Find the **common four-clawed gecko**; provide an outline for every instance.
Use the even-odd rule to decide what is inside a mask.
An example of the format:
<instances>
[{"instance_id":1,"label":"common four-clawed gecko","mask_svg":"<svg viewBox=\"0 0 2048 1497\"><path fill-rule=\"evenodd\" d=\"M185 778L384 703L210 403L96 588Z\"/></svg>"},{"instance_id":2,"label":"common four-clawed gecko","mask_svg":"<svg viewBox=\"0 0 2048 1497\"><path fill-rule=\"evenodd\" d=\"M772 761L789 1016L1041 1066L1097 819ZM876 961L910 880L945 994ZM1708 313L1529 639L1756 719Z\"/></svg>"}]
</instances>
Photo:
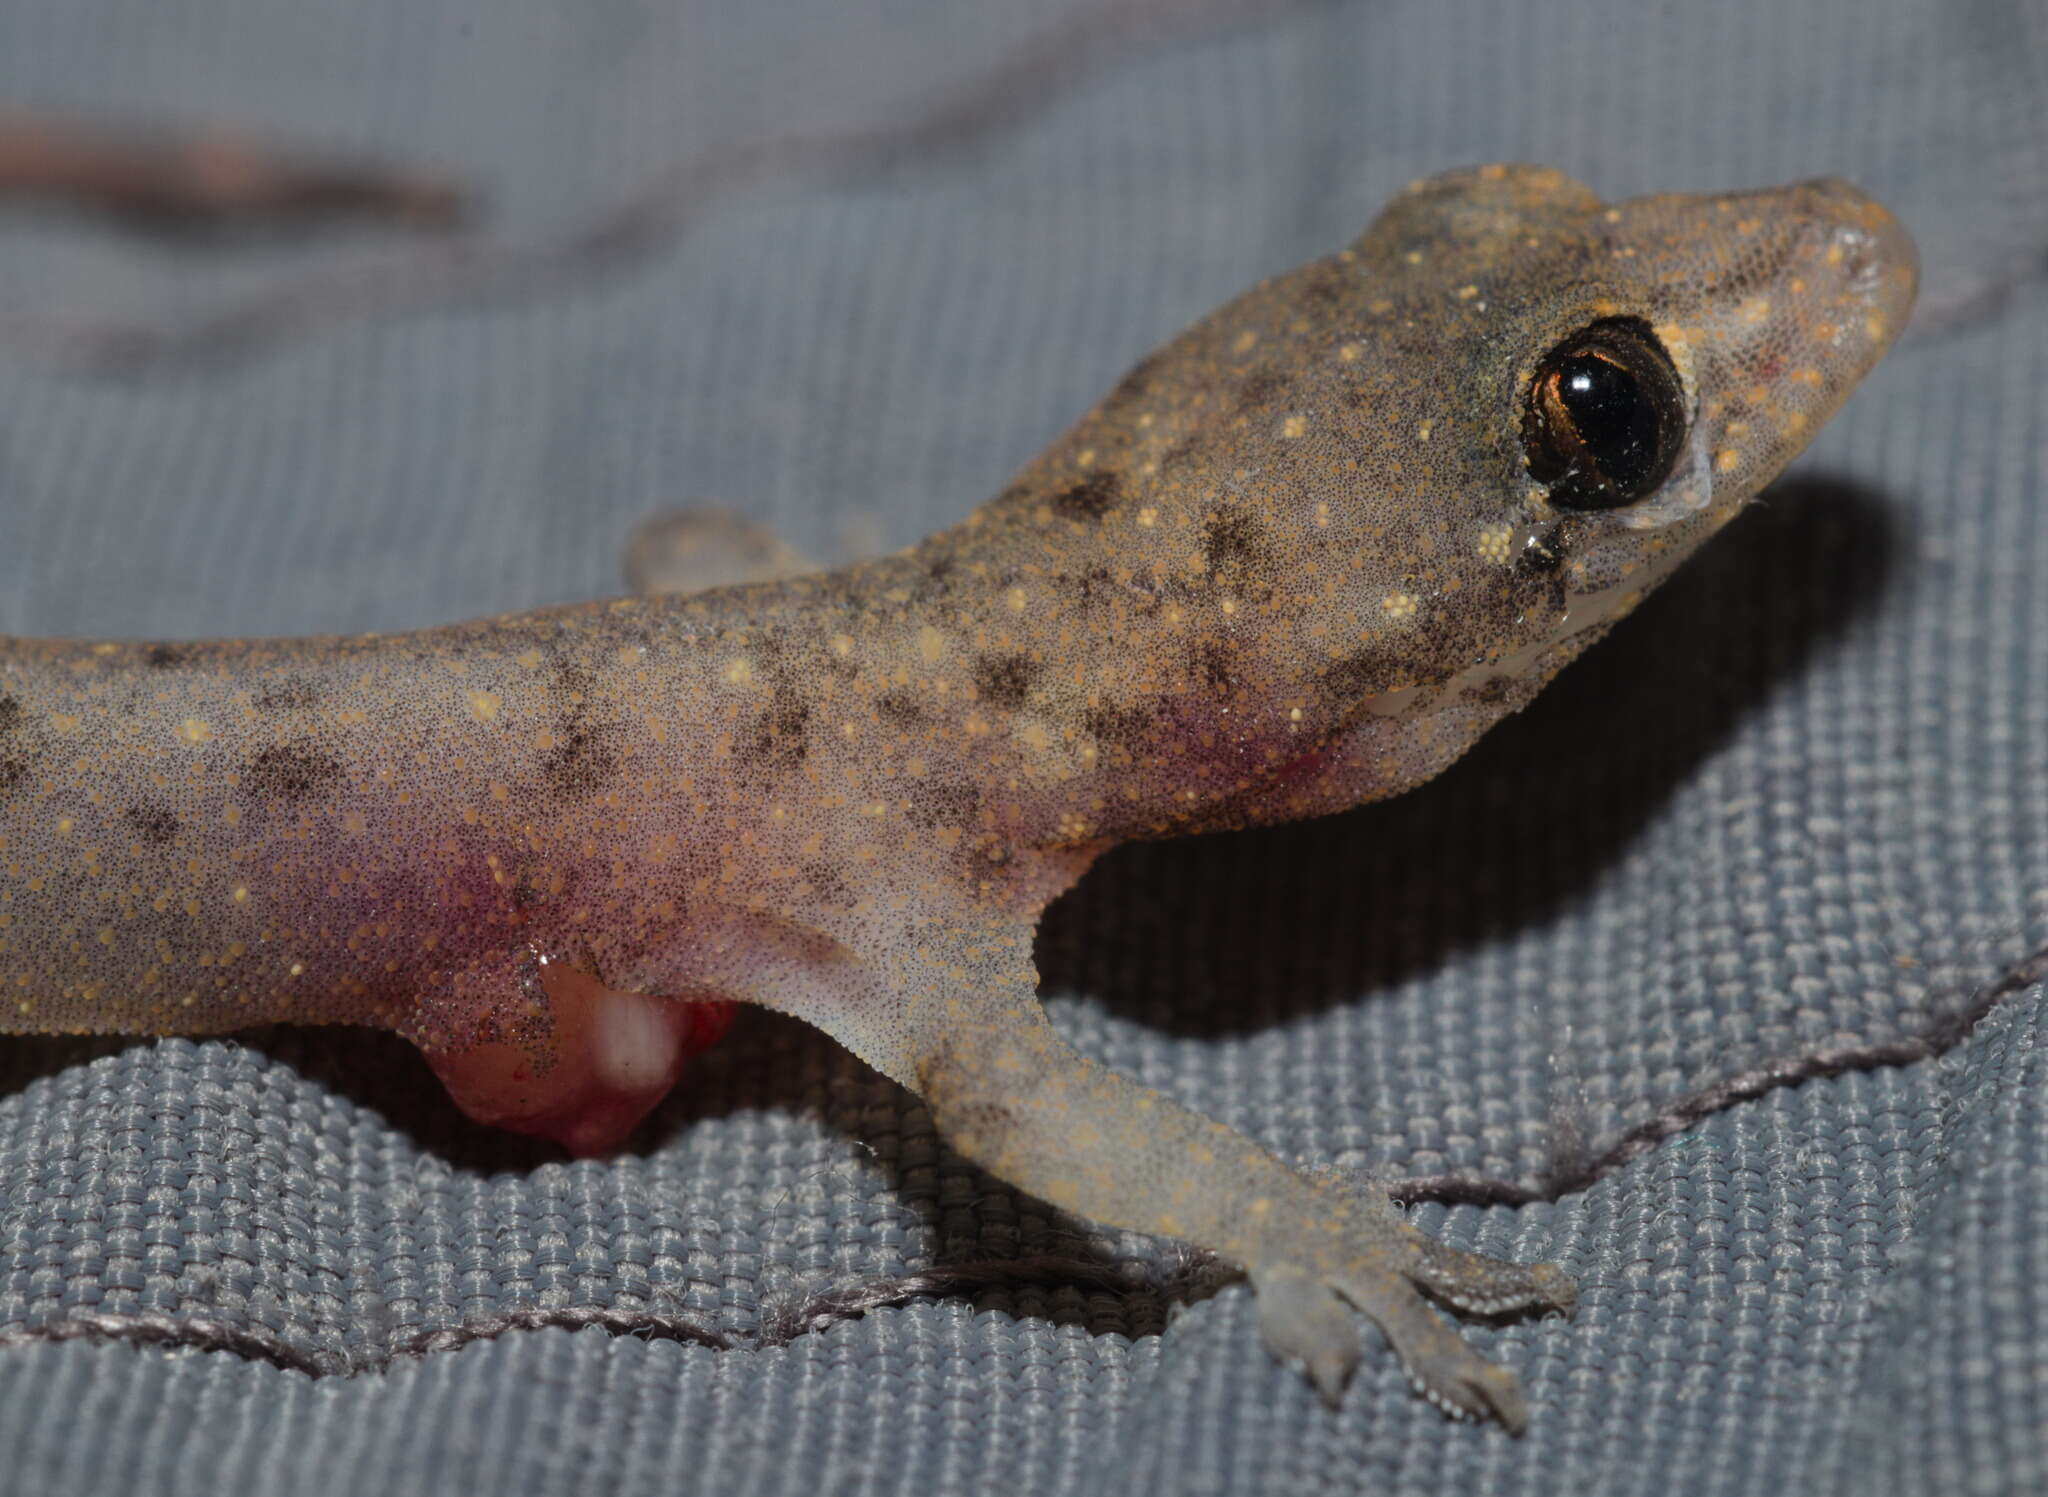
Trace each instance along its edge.
<instances>
[{"instance_id":1,"label":"common four-clawed gecko","mask_svg":"<svg viewBox=\"0 0 2048 1497\"><path fill-rule=\"evenodd\" d=\"M1192 1240L1249 1271L1267 1345L1336 1399L1360 1353L1353 1308L1377 1322L1421 1390L1449 1412L1525 1424L1517 1379L1474 1353L1423 1297L1469 1313L1570 1307L1575 1289L1558 1265L1515 1266L1421 1237L1378 1190L1314 1180L1253 1142L1072 1051L1036 1001L1032 935L1044 908L1117 841L1265 824L1357 806L1427 780L1533 693L1723 524L1806 442L1898 333L1915 292L1915 251L1881 206L1839 183L1605 204L1556 171L1497 165L1415 183L1349 248L1249 291L1152 355L991 503L907 552L819 574L576 606L386 637L158 644L0 640L0 1027L18 1031L221 1032L270 1021L383 1025L413 1039L469 1114L592 1154L615 1147L742 1001L805 1018L926 1100L946 1141L998 1177L1097 1222Z\"/></svg>"}]
</instances>

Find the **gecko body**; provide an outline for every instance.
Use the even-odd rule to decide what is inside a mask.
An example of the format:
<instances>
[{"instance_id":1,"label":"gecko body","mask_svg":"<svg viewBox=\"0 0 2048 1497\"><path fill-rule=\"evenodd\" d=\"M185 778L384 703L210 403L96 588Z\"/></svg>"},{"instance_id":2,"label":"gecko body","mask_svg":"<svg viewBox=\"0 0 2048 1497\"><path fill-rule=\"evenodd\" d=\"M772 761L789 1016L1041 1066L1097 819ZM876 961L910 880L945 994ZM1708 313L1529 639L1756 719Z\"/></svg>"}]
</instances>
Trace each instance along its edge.
<instances>
[{"instance_id":1,"label":"gecko body","mask_svg":"<svg viewBox=\"0 0 2048 1497\"><path fill-rule=\"evenodd\" d=\"M1477 1357L1421 1295L1471 1313L1570 1306L1572 1285L1554 1265L1517 1266L1442 1247L1415 1233L1379 1192L1314 1181L1252 1142L1070 1051L1038 1009L1030 943L1040 912L1116 841L1266 824L1355 806L1427 780L1539 687L1738 510L1806 441L1890 343L1914 294L1913 249L1884 209L1842 184L1605 204L1555 171L1493 166L1416 183L1351 248L1251 290L1154 354L990 504L910 551L841 569L682 595L642 596L385 637L157 644L0 640L0 1028L208 1033L275 1021L376 1024L412 1037L469 1113L594 1153L616 1146L742 1001L801 1016L925 1098L952 1147L1000 1177L1101 1222L1190 1239L1245 1265L1259 1293L1264 1339L1334 1397L1359 1355L1352 1307L1379 1323L1420 1388L1449 1411L1525 1421L1513 1375Z\"/></svg>"}]
</instances>

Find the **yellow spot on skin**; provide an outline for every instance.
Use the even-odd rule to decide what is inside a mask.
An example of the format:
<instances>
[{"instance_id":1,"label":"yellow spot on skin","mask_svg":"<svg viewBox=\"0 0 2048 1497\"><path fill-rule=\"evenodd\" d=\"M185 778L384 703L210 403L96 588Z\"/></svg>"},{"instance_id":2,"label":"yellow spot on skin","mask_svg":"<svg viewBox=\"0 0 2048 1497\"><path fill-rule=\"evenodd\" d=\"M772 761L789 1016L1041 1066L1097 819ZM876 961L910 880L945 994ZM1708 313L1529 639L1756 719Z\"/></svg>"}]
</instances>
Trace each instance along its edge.
<instances>
[{"instance_id":1,"label":"yellow spot on skin","mask_svg":"<svg viewBox=\"0 0 2048 1497\"><path fill-rule=\"evenodd\" d=\"M1223 613L1227 615L1234 615L1237 608L1236 600L1225 595L1220 602L1220 606Z\"/></svg>"},{"instance_id":2,"label":"yellow spot on skin","mask_svg":"<svg viewBox=\"0 0 2048 1497\"><path fill-rule=\"evenodd\" d=\"M1238 334L1232 345L1232 352L1241 354L1250 351L1256 344L1258 340L1258 335L1256 331L1247 329Z\"/></svg>"},{"instance_id":3,"label":"yellow spot on skin","mask_svg":"<svg viewBox=\"0 0 2048 1497\"><path fill-rule=\"evenodd\" d=\"M1091 468L1095 463L1097 454L1094 448L1085 448L1076 454L1075 461L1077 466L1083 468Z\"/></svg>"},{"instance_id":4,"label":"yellow spot on skin","mask_svg":"<svg viewBox=\"0 0 2048 1497\"><path fill-rule=\"evenodd\" d=\"M1381 607L1384 614L1391 619L1411 619L1418 611L1419 601L1413 594L1403 591L1397 591L1384 596L1381 601Z\"/></svg>"},{"instance_id":5,"label":"yellow spot on skin","mask_svg":"<svg viewBox=\"0 0 2048 1497\"><path fill-rule=\"evenodd\" d=\"M493 721L498 717L501 705L501 698L497 693L488 690L472 689L465 692L464 696L471 714L476 721L484 724Z\"/></svg>"},{"instance_id":6,"label":"yellow spot on skin","mask_svg":"<svg viewBox=\"0 0 2048 1497\"><path fill-rule=\"evenodd\" d=\"M846 658L850 656L854 647L854 639L849 635L842 633L833 636L829 642L830 648L835 655L841 658Z\"/></svg>"},{"instance_id":7,"label":"yellow spot on skin","mask_svg":"<svg viewBox=\"0 0 2048 1497\"><path fill-rule=\"evenodd\" d=\"M753 671L750 661L744 658L733 660L724 671L724 678L728 683L736 685L746 685L753 681Z\"/></svg>"},{"instance_id":8,"label":"yellow spot on skin","mask_svg":"<svg viewBox=\"0 0 2048 1497\"><path fill-rule=\"evenodd\" d=\"M365 817L358 811L348 811L342 818L341 824L344 830L353 834L362 833L366 828Z\"/></svg>"},{"instance_id":9,"label":"yellow spot on skin","mask_svg":"<svg viewBox=\"0 0 2048 1497\"><path fill-rule=\"evenodd\" d=\"M1432 437L1434 426L1433 420L1425 420L1418 425L1416 432L1419 441L1428 442Z\"/></svg>"},{"instance_id":10,"label":"yellow spot on skin","mask_svg":"<svg viewBox=\"0 0 2048 1497\"><path fill-rule=\"evenodd\" d=\"M1156 523L1159 511L1154 507L1146 506L1139 509L1136 519L1138 525L1145 528L1152 528Z\"/></svg>"},{"instance_id":11,"label":"yellow spot on skin","mask_svg":"<svg viewBox=\"0 0 2048 1497\"><path fill-rule=\"evenodd\" d=\"M1362 345L1356 342L1348 342L1339 347L1336 355L1341 363L1355 363L1362 357L1363 351Z\"/></svg>"},{"instance_id":12,"label":"yellow spot on skin","mask_svg":"<svg viewBox=\"0 0 2048 1497\"><path fill-rule=\"evenodd\" d=\"M1725 474L1734 471L1740 464L1740 455L1736 450L1729 448L1722 448L1715 453L1713 461L1716 472Z\"/></svg>"},{"instance_id":13,"label":"yellow spot on skin","mask_svg":"<svg viewBox=\"0 0 2048 1497\"><path fill-rule=\"evenodd\" d=\"M1470 300L1478 295L1478 287L1474 284L1468 284L1457 288L1455 295L1460 300Z\"/></svg>"},{"instance_id":14,"label":"yellow spot on skin","mask_svg":"<svg viewBox=\"0 0 2048 1497\"><path fill-rule=\"evenodd\" d=\"M1292 439L1299 438L1304 435L1306 428L1306 419L1298 414L1286 418L1282 425L1281 434L1283 438Z\"/></svg>"},{"instance_id":15,"label":"yellow spot on skin","mask_svg":"<svg viewBox=\"0 0 2048 1497\"><path fill-rule=\"evenodd\" d=\"M60 712L52 714L52 724L56 731L67 734L77 731L83 721L78 714Z\"/></svg>"},{"instance_id":16,"label":"yellow spot on skin","mask_svg":"<svg viewBox=\"0 0 2048 1497\"><path fill-rule=\"evenodd\" d=\"M1052 741L1050 732L1042 723L1028 722L1019 727L1016 737L1027 747L1041 752L1051 747Z\"/></svg>"},{"instance_id":17,"label":"yellow spot on skin","mask_svg":"<svg viewBox=\"0 0 2048 1497\"><path fill-rule=\"evenodd\" d=\"M203 744L214 736L208 724L196 718L187 718L180 723L175 730L175 736L182 742L192 746Z\"/></svg>"},{"instance_id":18,"label":"yellow spot on skin","mask_svg":"<svg viewBox=\"0 0 2048 1497\"><path fill-rule=\"evenodd\" d=\"M247 902L250 896L250 892L247 887L238 885L234 889L231 896L234 902L238 904Z\"/></svg>"},{"instance_id":19,"label":"yellow spot on skin","mask_svg":"<svg viewBox=\"0 0 2048 1497\"><path fill-rule=\"evenodd\" d=\"M1007 601L1009 606L1013 611L1022 612L1027 608L1028 597L1023 587L1012 587L1007 594Z\"/></svg>"},{"instance_id":20,"label":"yellow spot on skin","mask_svg":"<svg viewBox=\"0 0 2048 1497\"><path fill-rule=\"evenodd\" d=\"M1881 316L1873 314L1866 318L1865 331L1870 338L1875 341L1881 341L1886 335L1886 324Z\"/></svg>"},{"instance_id":21,"label":"yellow spot on skin","mask_svg":"<svg viewBox=\"0 0 2048 1497\"><path fill-rule=\"evenodd\" d=\"M921 626L918 635L918 648L921 657L926 664L936 664L943 656L946 649L946 637L940 630L929 624Z\"/></svg>"},{"instance_id":22,"label":"yellow spot on skin","mask_svg":"<svg viewBox=\"0 0 2048 1497\"><path fill-rule=\"evenodd\" d=\"M530 648L521 652L515 657L516 663L529 669L536 668L541 665L544 658L541 651L535 648Z\"/></svg>"},{"instance_id":23,"label":"yellow spot on skin","mask_svg":"<svg viewBox=\"0 0 2048 1497\"><path fill-rule=\"evenodd\" d=\"M1330 508L1327 502L1317 502L1314 513L1314 523L1320 528L1326 528L1330 522Z\"/></svg>"},{"instance_id":24,"label":"yellow spot on skin","mask_svg":"<svg viewBox=\"0 0 2048 1497\"><path fill-rule=\"evenodd\" d=\"M1292 722L1300 722L1303 718L1303 712L1301 708L1297 706L1291 708L1289 712L1289 720Z\"/></svg>"},{"instance_id":25,"label":"yellow spot on skin","mask_svg":"<svg viewBox=\"0 0 2048 1497\"><path fill-rule=\"evenodd\" d=\"M1768 320L1772 311L1770 298L1762 296L1755 296L1744 300L1738 307L1737 314L1740 320L1749 326L1757 326Z\"/></svg>"},{"instance_id":26,"label":"yellow spot on skin","mask_svg":"<svg viewBox=\"0 0 2048 1497\"><path fill-rule=\"evenodd\" d=\"M69 816L62 816L57 819L56 828L59 835L67 837L71 835L75 828L75 820Z\"/></svg>"}]
</instances>

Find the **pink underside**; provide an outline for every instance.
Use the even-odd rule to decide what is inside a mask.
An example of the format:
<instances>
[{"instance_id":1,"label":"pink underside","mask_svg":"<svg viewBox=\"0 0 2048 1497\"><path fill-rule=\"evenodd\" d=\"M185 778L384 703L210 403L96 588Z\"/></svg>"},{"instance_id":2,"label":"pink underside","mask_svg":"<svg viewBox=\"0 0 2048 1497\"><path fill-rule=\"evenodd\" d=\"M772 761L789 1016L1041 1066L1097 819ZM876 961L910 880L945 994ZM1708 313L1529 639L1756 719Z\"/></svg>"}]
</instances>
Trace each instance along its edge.
<instances>
[{"instance_id":1,"label":"pink underside","mask_svg":"<svg viewBox=\"0 0 2048 1497\"><path fill-rule=\"evenodd\" d=\"M656 997L610 991L589 975L558 961L543 968L540 976L553 1016L552 1053L537 1055L531 1045L491 1041L429 1054L429 1061L462 1111L483 1124L547 1138L580 1158L613 1153L674 1084L690 1057L714 1044L730 1026L735 1006L726 1000Z\"/></svg>"}]
</instances>

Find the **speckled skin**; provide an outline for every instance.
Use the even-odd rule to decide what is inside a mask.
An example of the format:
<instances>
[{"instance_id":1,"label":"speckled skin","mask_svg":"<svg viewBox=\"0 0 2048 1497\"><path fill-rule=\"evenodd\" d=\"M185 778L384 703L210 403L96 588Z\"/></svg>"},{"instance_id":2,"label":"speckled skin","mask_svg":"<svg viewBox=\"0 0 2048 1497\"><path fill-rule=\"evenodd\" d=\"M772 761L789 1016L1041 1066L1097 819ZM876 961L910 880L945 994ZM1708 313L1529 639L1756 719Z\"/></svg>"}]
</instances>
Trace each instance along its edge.
<instances>
[{"instance_id":1,"label":"speckled skin","mask_svg":"<svg viewBox=\"0 0 2048 1497\"><path fill-rule=\"evenodd\" d=\"M1030 944L1041 911L1115 841L1281 821L1357 805L1428 779L1517 706L1742 506L1808 438L1888 345L1911 305L1913 249L1885 210L1841 184L1604 205L1551 170L1490 167L1415 184L1350 249L1256 288L1157 352L990 504L908 552L836 571L699 593L624 599L389 637L159 645L0 641L0 1025L19 1031L217 1032L274 1020L384 1025L414 1038L471 1113L591 1151L614 1146L740 1000L802 1016L926 1099L950 1144L1000 1177L1102 1222L1191 1239L1245 1265L1260 1293L1264 1338L1335 1397L1359 1353L1351 1306L1380 1324L1420 1388L1448 1410L1525 1423L1514 1376L1478 1358L1417 1291L1469 1312L1571 1305L1563 1272L1480 1259L1422 1239L1377 1190L1315 1182L1247 1139L1071 1052L1038 1008ZM1614 315L1651 325L1682 379L1690 423L1675 471L1653 495L1612 512L1560 512L1524 467L1522 413L1534 365L1565 336Z\"/></svg>"}]
</instances>

